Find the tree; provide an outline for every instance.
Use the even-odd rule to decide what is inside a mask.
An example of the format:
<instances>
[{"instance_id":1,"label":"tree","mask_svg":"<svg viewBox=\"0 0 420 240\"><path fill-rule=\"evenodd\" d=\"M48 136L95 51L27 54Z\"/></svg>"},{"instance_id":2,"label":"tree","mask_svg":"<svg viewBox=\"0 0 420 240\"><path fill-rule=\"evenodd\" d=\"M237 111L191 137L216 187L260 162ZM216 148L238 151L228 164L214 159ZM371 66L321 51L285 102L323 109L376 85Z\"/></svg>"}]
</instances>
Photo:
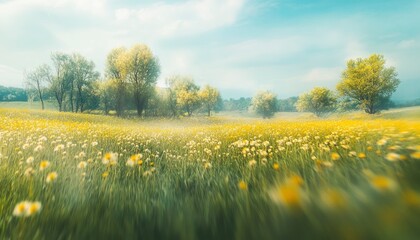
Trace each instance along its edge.
<instances>
[{"instance_id":1,"label":"tree","mask_svg":"<svg viewBox=\"0 0 420 240\"><path fill-rule=\"evenodd\" d=\"M395 92L400 82L394 67L385 67L386 61L382 55L374 54L369 57L364 59L362 57L355 60L349 60L347 63L347 69L342 74L342 81L337 85L337 89L342 96L346 96L357 101L360 106L364 109L366 113L372 114L376 113L382 109L390 99L391 95Z\"/></svg>"},{"instance_id":2,"label":"tree","mask_svg":"<svg viewBox=\"0 0 420 240\"><path fill-rule=\"evenodd\" d=\"M178 76L173 76L166 80L170 89L170 104L173 106L175 102L177 113L179 109L180 110L185 112L189 116L191 116L193 112L200 107L200 99L198 94L199 90L199 86L195 84L194 80L190 77L183 76L177 75Z\"/></svg>"},{"instance_id":3,"label":"tree","mask_svg":"<svg viewBox=\"0 0 420 240\"><path fill-rule=\"evenodd\" d=\"M114 79L109 79L111 80L102 81L98 81L98 84L97 84L99 92L100 106L104 112L105 115L108 115L110 110L114 107L115 107L117 87L116 80Z\"/></svg>"},{"instance_id":4,"label":"tree","mask_svg":"<svg viewBox=\"0 0 420 240\"><path fill-rule=\"evenodd\" d=\"M42 110L46 109L45 108L44 103L44 97L45 83L53 81L52 80L51 70L49 66L44 64L40 66L33 71L28 73L26 76L26 82L30 88L34 89L36 91L41 103Z\"/></svg>"},{"instance_id":5,"label":"tree","mask_svg":"<svg viewBox=\"0 0 420 240\"><path fill-rule=\"evenodd\" d=\"M252 102L252 98L246 98L242 97L238 99L232 99L232 98L223 101L223 109L226 111L247 111Z\"/></svg>"},{"instance_id":6,"label":"tree","mask_svg":"<svg viewBox=\"0 0 420 240\"><path fill-rule=\"evenodd\" d=\"M153 94L154 88L158 77L160 73L160 66L157 57L153 55L152 51L147 46L142 44L134 45L130 50L119 55L118 60L119 64L118 65L123 78L126 78L132 87L133 91L133 96L138 116L141 116L143 112L147 105L148 101Z\"/></svg>"},{"instance_id":7,"label":"tree","mask_svg":"<svg viewBox=\"0 0 420 240\"><path fill-rule=\"evenodd\" d=\"M69 55L62 53L53 53L51 57L54 66L55 74L50 80L50 87L52 92L58 103L59 111L63 111L63 105L66 95L67 90L71 87L71 95L72 93L72 88L74 77L72 70L71 72L72 67L72 63ZM72 100L72 94L70 98Z\"/></svg>"},{"instance_id":8,"label":"tree","mask_svg":"<svg viewBox=\"0 0 420 240\"><path fill-rule=\"evenodd\" d=\"M85 104L86 104L88 99L90 98L93 93L94 89L92 86L93 82L99 78L99 73L95 71L95 64L91 61L89 61L85 58L79 54L73 54L72 56L74 76L74 80L76 91L76 97L75 102L76 108L76 112L83 112Z\"/></svg>"},{"instance_id":9,"label":"tree","mask_svg":"<svg viewBox=\"0 0 420 240\"><path fill-rule=\"evenodd\" d=\"M257 93L257 95L253 97L252 102L253 109L255 110L257 114L261 115L264 118L269 118L273 116L277 109L277 98L275 94L268 91L263 92Z\"/></svg>"},{"instance_id":10,"label":"tree","mask_svg":"<svg viewBox=\"0 0 420 240\"><path fill-rule=\"evenodd\" d=\"M218 90L208 85L207 85L199 91L199 96L205 108L208 115L209 116L211 115L211 111L214 110L220 98L220 94Z\"/></svg>"},{"instance_id":11,"label":"tree","mask_svg":"<svg viewBox=\"0 0 420 240\"><path fill-rule=\"evenodd\" d=\"M296 106L295 106L298 99L298 97L290 97L286 99L279 99L278 104L278 111L281 112L295 112L297 111Z\"/></svg>"},{"instance_id":12,"label":"tree","mask_svg":"<svg viewBox=\"0 0 420 240\"><path fill-rule=\"evenodd\" d=\"M115 109L118 116L122 116L124 110L124 106L126 98L126 79L122 75L122 69L124 65L124 62L121 63L122 58L120 56L125 53L126 49L123 47L118 47L120 48L115 48L111 50L107 57L105 75L108 80L112 81L115 88L114 94L115 102Z\"/></svg>"},{"instance_id":13,"label":"tree","mask_svg":"<svg viewBox=\"0 0 420 240\"><path fill-rule=\"evenodd\" d=\"M146 108L145 113L146 116L159 117L169 117L173 115L173 113L171 109L170 100L170 93L169 88L164 88L156 87L153 95L150 99Z\"/></svg>"},{"instance_id":14,"label":"tree","mask_svg":"<svg viewBox=\"0 0 420 240\"><path fill-rule=\"evenodd\" d=\"M326 88L321 87L317 87L307 93L302 94L298 99L296 106L297 110L301 112L305 112L306 111L314 113L318 117L322 116L334 110L337 102L337 98L334 95L332 91Z\"/></svg>"}]
</instances>

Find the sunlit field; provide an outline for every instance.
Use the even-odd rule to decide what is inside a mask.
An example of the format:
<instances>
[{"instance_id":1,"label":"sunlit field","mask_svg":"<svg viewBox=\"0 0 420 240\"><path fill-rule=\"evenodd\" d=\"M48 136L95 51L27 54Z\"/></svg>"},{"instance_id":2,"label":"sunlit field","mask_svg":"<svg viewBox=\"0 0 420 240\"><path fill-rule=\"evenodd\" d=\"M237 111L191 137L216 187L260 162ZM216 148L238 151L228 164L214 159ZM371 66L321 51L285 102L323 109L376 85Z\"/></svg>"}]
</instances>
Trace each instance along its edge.
<instances>
[{"instance_id":1,"label":"sunlit field","mask_svg":"<svg viewBox=\"0 0 420 240\"><path fill-rule=\"evenodd\" d=\"M0 109L0 239L246 239L416 239L420 233L420 123L417 109L406 118L398 113L365 119L359 115L353 121L338 117L306 120L278 117L272 120L241 119L225 116L190 118L171 120L127 120L102 116L29 110Z\"/></svg>"}]
</instances>

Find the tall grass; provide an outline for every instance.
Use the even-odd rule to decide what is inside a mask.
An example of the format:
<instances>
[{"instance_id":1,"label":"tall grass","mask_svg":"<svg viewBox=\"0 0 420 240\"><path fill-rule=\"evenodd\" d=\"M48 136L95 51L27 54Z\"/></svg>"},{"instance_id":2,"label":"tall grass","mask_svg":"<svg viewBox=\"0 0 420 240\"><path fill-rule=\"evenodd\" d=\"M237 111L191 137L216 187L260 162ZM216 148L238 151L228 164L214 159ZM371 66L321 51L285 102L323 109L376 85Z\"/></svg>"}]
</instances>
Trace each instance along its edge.
<instances>
[{"instance_id":1,"label":"tall grass","mask_svg":"<svg viewBox=\"0 0 420 240\"><path fill-rule=\"evenodd\" d=\"M419 235L420 211L420 155L420 123L416 121L392 120L318 120L294 122L281 120L244 122L211 118L201 122L197 120L142 122L98 116L48 112L15 110L0 110L0 239L243 239L289 239L296 238L319 239L414 239ZM24 200L41 202L43 208L27 217L13 215L15 205ZM54 182L46 183L47 174L57 171L58 177ZM51 165L40 171L41 161L48 161ZM28 174L28 168L33 168L33 174ZM118 159L113 155L106 153L117 153Z\"/></svg>"}]
</instances>

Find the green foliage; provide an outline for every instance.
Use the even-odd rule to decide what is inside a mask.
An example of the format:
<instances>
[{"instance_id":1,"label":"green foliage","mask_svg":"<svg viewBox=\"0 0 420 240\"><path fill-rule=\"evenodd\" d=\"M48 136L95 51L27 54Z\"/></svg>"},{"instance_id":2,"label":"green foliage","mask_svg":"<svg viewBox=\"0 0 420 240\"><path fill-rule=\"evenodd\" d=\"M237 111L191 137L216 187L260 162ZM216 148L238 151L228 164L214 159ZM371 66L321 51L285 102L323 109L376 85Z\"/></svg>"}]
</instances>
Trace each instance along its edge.
<instances>
[{"instance_id":1,"label":"green foliage","mask_svg":"<svg viewBox=\"0 0 420 240\"><path fill-rule=\"evenodd\" d=\"M252 105L257 114L261 115L264 118L268 118L272 117L277 110L277 100L278 102L276 95L268 91L264 92L261 92L256 95L252 100Z\"/></svg>"},{"instance_id":2,"label":"green foliage","mask_svg":"<svg viewBox=\"0 0 420 240\"><path fill-rule=\"evenodd\" d=\"M343 73L341 82L337 85L337 89L342 96L346 96L357 101L361 107L369 114L373 114L385 108L391 96L398 86L400 82L394 67L385 67L385 60L382 55L374 54L369 57L364 59L362 57L355 60L349 60L347 63L347 68Z\"/></svg>"},{"instance_id":3,"label":"green foliage","mask_svg":"<svg viewBox=\"0 0 420 240\"><path fill-rule=\"evenodd\" d=\"M0 85L0 102L22 101L27 101L28 99L27 93L26 93L24 89L11 87L5 87Z\"/></svg>"},{"instance_id":4,"label":"green foliage","mask_svg":"<svg viewBox=\"0 0 420 240\"><path fill-rule=\"evenodd\" d=\"M215 88L208 85L204 86L199 92L199 96L209 117L211 115L211 111L214 110L220 98L220 94L218 90Z\"/></svg>"},{"instance_id":5,"label":"green foliage","mask_svg":"<svg viewBox=\"0 0 420 240\"><path fill-rule=\"evenodd\" d=\"M296 104L297 110L301 112L310 112L314 113L318 117L322 116L334 110L336 106L337 100L332 91L326 88L321 87L317 87L307 93L302 94L299 98Z\"/></svg>"},{"instance_id":6,"label":"green foliage","mask_svg":"<svg viewBox=\"0 0 420 240\"><path fill-rule=\"evenodd\" d=\"M151 98L150 99L146 110L145 113L146 116L157 117L170 117L172 114L170 102L170 92L168 88L160 88L156 87Z\"/></svg>"},{"instance_id":7,"label":"green foliage","mask_svg":"<svg viewBox=\"0 0 420 240\"><path fill-rule=\"evenodd\" d=\"M252 98L246 98L242 97L238 99L229 98L231 99L225 100L223 102L223 109L226 111L247 111L252 102Z\"/></svg>"},{"instance_id":8,"label":"green foliage","mask_svg":"<svg viewBox=\"0 0 420 240\"><path fill-rule=\"evenodd\" d=\"M89 61L85 58L79 54L72 54L72 60L74 64L73 73L74 71L74 81L73 85L75 89L76 93L75 102L75 112L82 112L86 109L93 109L99 106L99 99L97 86L93 83L99 78L99 72L95 71L95 65L93 61Z\"/></svg>"},{"instance_id":9,"label":"green foliage","mask_svg":"<svg viewBox=\"0 0 420 240\"><path fill-rule=\"evenodd\" d=\"M199 91L200 87L194 83L193 78L187 76L183 76L177 75L178 76L173 76L167 79L167 82L169 86L170 96L171 108L175 108L176 114L178 112L185 113L189 116L191 116L195 110L196 110L200 107L201 103L199 95Z\"/></svg>"},{"instance_id":10,"label":"green foliage","mask_svg":"<svg viewBox=\"0 0 420 240\"><path fill-rule=\"evenodd\" d=\"M279 99L278 102L278 111L281 112L295 112L297 111L296 106L295 106L298 99L298 97L290 97L286 99Z\"/></svg>"},{"instance_id":11,"label":"green foliage","mask_svg":"<svg viewBox=\"0 0 420 240\"><path fill-rule=\"evenodd\" d=\"M157 79L160 73L160 66L157 58L147 46L142 44L137 44L127 51L121 52L117 58L117 67L121 75L121 77L126 79L130 89L132 89L133 99L137 112L138 116L141 116L147 104L153 93Z\"/></svg>"},{"instance_id":12,"label":"green foliage","mask_svg":"<svg viewBox=\"0 0 420 240\"><path fill-rule=\"evenodd\" d=\"M127 93L126 79L122 75L121 69L119 61L119 56L123 54L127 50L123 47L118 47L120 48L115 48L111 50L109 54L107 55L106 64L105 76L107 80L112 81L112 85L114 85L114 89L113 94L115 94L113 98L114 98L114 108L116 111L118 117L123 115L126 103Z\"/></svg>"}]
</instances>

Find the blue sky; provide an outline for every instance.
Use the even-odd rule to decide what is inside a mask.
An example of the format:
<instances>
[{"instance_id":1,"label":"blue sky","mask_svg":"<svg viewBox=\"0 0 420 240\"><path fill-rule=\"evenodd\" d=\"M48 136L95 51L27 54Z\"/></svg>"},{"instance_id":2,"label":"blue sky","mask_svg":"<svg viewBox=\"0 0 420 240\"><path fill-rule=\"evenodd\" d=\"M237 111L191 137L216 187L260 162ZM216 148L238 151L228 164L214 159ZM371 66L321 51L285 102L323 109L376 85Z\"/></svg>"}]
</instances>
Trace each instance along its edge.
<instances>
[{"instance_id":1,"label":"blue sky","mask_svg":"<svg viewBox=\"0 0 420 240\"><path fill-rule=\"evenodd\" d=\"M314 1L304 0L297 1L287 0L207 0L175 1L59 0L0 0L0 85L23 87L23 71L29 71L42 63L49 63L50 54L55 51L78 52L95 62L98 70L102 73L106 56L112 48L120 46L129 47L137 43L146 43L159 58L162 70L158 83L162 85L166 77L176 74L191 75L200 85L208 84L218 87L224 97L253 96L258 90L271 90L281 98L296 96L316 86L335 88L348 59L368 56L373 53L384 54L389 66L395 66L402 83L393 98L402 100L420 98L420 1L412 0L365 0L343 1L321 0Z\"/></svg>"}]
</instances>

